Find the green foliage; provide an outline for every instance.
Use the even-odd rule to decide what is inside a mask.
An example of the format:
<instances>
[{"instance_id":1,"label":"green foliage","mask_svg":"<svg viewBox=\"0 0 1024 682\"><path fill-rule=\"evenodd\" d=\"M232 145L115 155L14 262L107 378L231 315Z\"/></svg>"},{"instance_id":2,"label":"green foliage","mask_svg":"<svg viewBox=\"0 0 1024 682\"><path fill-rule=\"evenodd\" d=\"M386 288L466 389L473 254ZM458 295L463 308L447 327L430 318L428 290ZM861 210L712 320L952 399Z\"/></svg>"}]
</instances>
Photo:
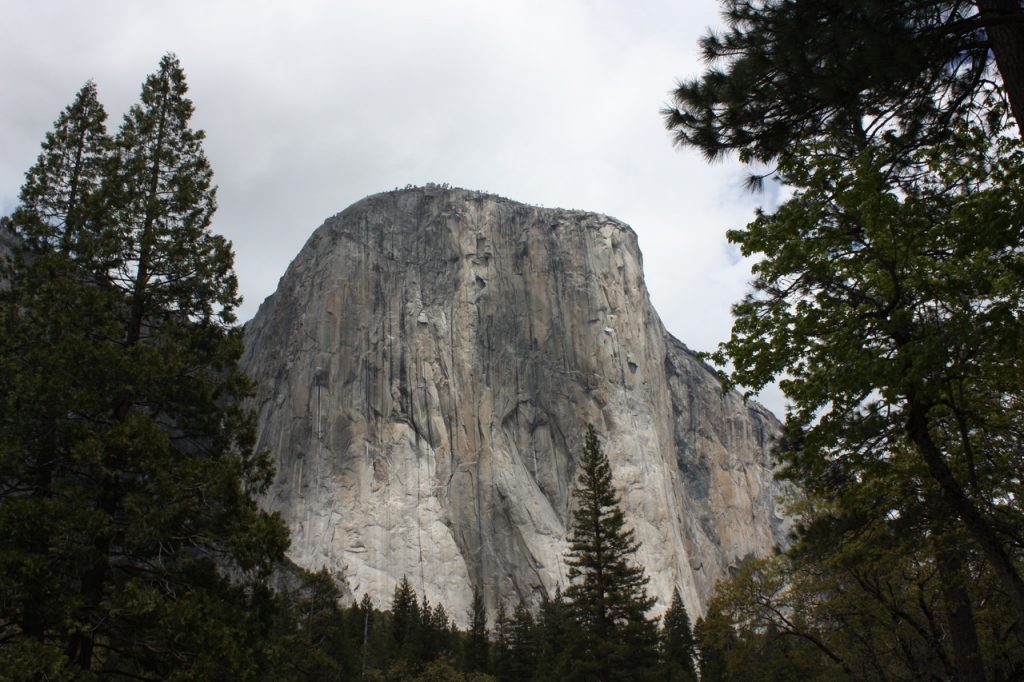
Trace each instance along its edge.
<instances>
[{"instance_id":1,"label":"green foliage","mask_svg":"<svg viewBox=\"0 0 1024 682\"><path fill-rule=\"evenodd\" d=\"M77 94L73 102L58 118L52 131L47 133L37 162L27 173L19 195L19 204L13 216L20 236L32 252L56 250L73 257L89 258L85 224L95 219L101 183L109 161L112 142L105 129L106 113L98 98L95 84L89 81Z\"/></svg>"},{"instance_id":2,"label":"green foliage","mask_svg":"<svg viewBox=\"0 0 1024 682\"><path fill-rule=\"evenodd\" d=\"M588 427L584 449L578 465L579 477L574 496L575 506L567 560L571 584L565 593L572 616L578 627L575 647L580 676L590 675L602 680L635 678L653 665L656 654L656 625L645 615L655 601L644 592L647 581L643 568L632 563L638 547L632 530L627 528L612 481L610 465L600 447L593 427Z\"/></svg>"},{"instance_id":3,"label":"green foliage","mask_svg":"<svg viewBox=\"0 0 1024 682\"><path fill-rule=\"evenodd\" d=\"M478 587L474 587L471 606L469 614L470 622L465 649L464 659L465 669L471 672L484 672L489 670L489 636L487 626L487 615L482 594Z\"/></svg>"},{"instance_id":4,"label":"green foliage","mask_svg":"<svg viewBox=\"0 0 1024 682\"><path fill-rule=\"evenodd\" d=\"M701 43L711 66L701 78L678 86L673 107L664 112L678 143L696 146L711 159L735 149L743 161L777 161L777 178L794 190L791 200L727 236L755 261L753 291L736 308L732 337L711 357L734 368L731 381L757 390L776 378L791 402L779 451L785 477L798 484L793 511L801 521L792 546L781 556L745 564L719 591L698 631L702 679L790 679L1004 679L1020 676L1024 662L1024 584L1022 580L1021 433L1024 207L1020 123L1024 118L1024 20L1020 2L922 0L826 2L724 0L728 30Z\"/></svg>"},{"instance_id":5,"label":"green foliage","mask_svg":"<svg viewBox=\"0 0 1024 682\"><path fill-rule=\"evenodd\" d=\"M560 681L570 677L575 667L570 644L581 639L578 626L572 616L570 605L566 603L559 588L552 599L545 598L540 607L537 620L538 637L540 644L540 651L536 669L536 679L541 680Z\"/></svg>"},{"instance_id":6,"label":"green foliage","mask_svg":"<svg viewBox=\"0 0 1024 682\"><path fill-rule=\"evenodd\" d=\"M532 614L521 602L514 610L510 623L509 641L510 663L508 668L499 672L499 680L508 680L512 682L524 682L534 679L534 672L537 665L537 658L539 650L538 633Z\"/></svg>"},{"instance_id":7,"label":"green foliage","mask_svg":"<svg viewBox=\"0 0 1024 682\"><path fill-rule=\"evenodd\" d=\"M339 604L341 592L328 572L323 570L317 573L300 572L297 589L283 591L276 596L281 605L275 630L271 637L272 647L268 665L262 671L262 678L270 680L302 680L351 679L357 675L355 652L361 644L362 623L356 622L357 628L354 633L349 631L349 622Z\"/></svg>"},{"instance_id":8,"label":"green foliage","mask_svg":"<svg viewBox=\"0 0 1024 682\"><path fill-rule=\"evenodd\" d=\"M677 143L698 147L710 160L735 149L742 160L767 162L791 153L793 144L826 140L843 155L854 153L870 141L889 146L895 159L917 146L938 143L966 104L989 87L991 77L1001 75L1020 122L1024 82L1018 59L1024 46L1021 6L1016 1L990 0L818 0L814 2L786 0L721 0L727 30L705 36L700 45L709 67L700 78L678 84L671 106L663 112ZM998 63L1000 74L993 74L993 62Z\"/></svg>"},{"instance_id":9,"label":"green foliage","mask_svg":"<svg viewBox=\"0 0 1024 682\"><path fill-rule=\"evenodd\" d=\"M929 484L920 465L905 457L899 465L918 468L902 472L902 485L890 478L867 478L845 487L839 495L806 496L795 509L804 521L797 542L783 555L742 564L732 579L720 584L709 611L736 631L735 640L721 656L728 669L788 670L800 679L964 679L964 661L958 660L956 626L974 633L981 662L994 679L1010 679L1021 673L1024 652L1013 633L1014 614L992 572L984 569L967 539L937 510L921 504L921 499L935 499L935 484ZM965 588L974 623L958 622L955 611L961 604L956 590Z\"/></svg>"},{"instance_id":10,"label":"green foliage","mask_svg":"<svg viewBox=\"0 0 1024 682\"><path fill-rule=\"evenodd\" d=\"M270 472L267 456L253 451L253 421L240 405L252 388L236 366L242 350L240 332L228 326L238 300L229 244L208 231L213 205L209 168L198 143L203 137L187 128L191 109L178 61L167 55L143 87L142 103L132 109L114 142L107 139L94 87L88 83L58 120L26 182L11 223L23 246L22 263L0 301L0 512L1 658L4 674L15 678L135 675L199 679L257 677L275 604L261 581L287 547L287 533L278 519L259 510L252 496L265 488ZM154 121L159 133L142 135L142 120Z\"/></svg>"},{"instance_id":11,"label":"green foliage","mask_svg":"<svg viewBox=\"0 0 1024 682\"><path fill-rule=\"evenodd\" d=\"M695 666L696 656L696 646L688 615L677 588L673 593L671 604L663 619L660 645L661 661L665 679L681 682L696 682L697 674Z\"/></svg>"},{"instance_id":12,"label":"green foliage","mask_svg":"<svg viewBox=\"0 0 1024 682\"><path fill-rule=\"evenodd\" d=\"M399 658L412 658L415 647L414 637L420 625L421 613L416 599L416 595L409 582L407 576L403 576L402 580L395 588L391 604L391 622L392 644Z\"/></svg>"},{"instance_id":13,"label":"green foliage","mask_svg":"<svg viewBox=\"0 0 1024 682\"><path fill-rule=\"evenodd\" d=\"M756 256L754 290L736 309L732 336L713 357L734 366L733 382L758 389L777 376L791 404L780 449L783 473L803 490L801 541L791 551L775 588L761 582L743 598L766 609L766 593L786 596L762 627L803 635L850 677L880 679L900 668L908 674L984 680L987 670L1017 671L1024 656L1024 585L1020 571L1024 516L1020 507L1022 358L1024 335L1024 182L1021 143L1006 129L1006 109L996 97L973 103L938 144L920 146L907 158L891 164L891 150L868 145L851 160L826 139L795 147L779 164L780 176L796 191L788 202L728 236L748 256ZM815 620L805 625L782 622L788 608ZM857 631L859 644L843 636Z\"/></svg>"},{"instance_id":14,"label":"green foliage","mask_svg":"<svg viewBox=\"0 0 1024 682\"><path fill-rule=\"evenodd\" d=\"M728 675L729 666L727 659L728 654L736 649L736 636L732 623L725 621L712 604L709 608L705 618L699 618L695 626L694 632L695 642L697 647L700 677L701 682L724 682L730 679Z\"/></svg>"}]
</instances>

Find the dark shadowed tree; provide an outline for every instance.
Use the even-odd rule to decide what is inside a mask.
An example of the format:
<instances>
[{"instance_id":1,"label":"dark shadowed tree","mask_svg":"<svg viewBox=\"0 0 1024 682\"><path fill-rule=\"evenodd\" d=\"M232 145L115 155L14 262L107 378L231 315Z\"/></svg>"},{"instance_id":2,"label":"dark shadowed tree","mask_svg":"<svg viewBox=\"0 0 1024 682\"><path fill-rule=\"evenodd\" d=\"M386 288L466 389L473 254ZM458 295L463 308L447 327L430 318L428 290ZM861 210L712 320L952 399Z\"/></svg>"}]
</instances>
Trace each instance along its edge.
<instances>
[{"instance_id":1,"label":"dark shadowed tree","mask_svg":"<svg viewBox=\"0 0 1024 682\"><path fill-rule=\"evenodd\" d=\"M482 594L478 588L474 587L471 607L469 612L470 624L467 636L464 659L464 667L467 672L486 672L489 668L489 645L487 623L487 616Z\"/></svg>"},{"instance_id":2,"label":"dark shadowed tree","mask_svg":"<svg viewBox=\"0 0 1024 682\"><path fill-rule=\"evenodd\" d=\"M42 144L42 151L35 165L29 169L19 195L19 204L12 217L19 235L33 252L55 251L73 257L89 258L90 253L80 253L90 241L83 231L88 223L99 218L95 213L100 202L99 190L109 162L112 142L105 129L106 113L98 98L95 84L89 81L77 94L73 102L60 115Z\"/></svg>"},{"instance_id":3,"label":"dark shadowed tree","mask_svg":"<svg viewBox=\"0 0 1024 682\"><path fill-rule=\"evenodd\" d=\"M512 682L524 682L533 680L538 661L538 634L535 621L531 613L521 602L515 609L511 618L509 638L510 658L510 668L499 673L500 679L506 679Z\"/></svg>"},{"instance_id":4,"label":"dark shadowed tree","mask_svg":"<svg viewBox=\"0 0 1024 682\"><path fill-rule=\"evenodd\" d=\"M420 623L420 611L417 601L415 592L408 581L407 576L403 576L402 581L396 586L392 597L391 608L391 624L392 644L395 658L407 658L411 656L411 651L414 646L414 639Z\"/></svg>"},{"instance_id":5,"label":"dark shadowed tree","mask_svg":"<svg viewBox=\"0 0 1024 682\"><path fill-rule=\"evenodd\" d=\"M1024 118L1024 9L1014 0L721 0L726 30L708 35L700 42L708 68L700 78L680 83L664 113L678 143L697 147L710 159L735 150L744 161L770 161L789 152L794 143L829 137L838 151L850 155L871 140L890 146L895 156L918 146L941 141L953 120L995 79L1001 77L1019 127Z\"/></svg>"},{"instance_id":6,"label":"dark shadowed tree","mask_svg":"<svg viewBox=\"0 0 1024 682\"><path fill-rule=\"evenodd\" d=\"M556 592L553 598L543 600L538 613L537 625L540 649L536 674L538 680L560 681L569 677L573 664L570 655L569 646L570 642L579 640L576 624L572 617L569 606L563 598L560 588L556 588Z\"/></svg>"},{"instance_id":7,"label":"dark shadowed tree","mask_svg":"<svg viewBox=\"0 0 1024 682\"><path fill-rule=\"evenodd\" d=\"M3 654L4 673L18 679L35 675L163 677L172 673L192 677L248 679L256 676L274 603L260 581L287 547L287 533L280 521L258 509L253 498L269 484L269 460L254 450L254 423L240 402L250 395L250 383L236 367L242 348L240 331L231 327L237 296L230 244L208 231L214 204L209 168L199 143L203 136L187 127L192 108L178 61L169 54L143 86L141 103L130 110L111 150L102 133L102 113L88 84L46 140L40 160L30 173L13 224L24 245L23 264L0 302L0 494Z\"/></svg>"},{"instance_id":8,"label":"dark shadowed tree","mask_svg":"<svg viewBox=\"0 0 1024 682\"><path fill-rule=\"evenodd\" d=\"M500 680L504 680L513 666L511 655L511 638L512 626L511 621L503 603L499 603L498 611L495 623L494 640L491 647L491 660L493 675Z\"/></svg>"},{"instance_id":9,"label":"dark shadowed tree","mask_svg":"<svg viewBox=\"0 0 1024 682\"><path fill-rule=\"evenodd\" d=\"M299 583L296 588L280 592L277 597L282 603L272 640L272 650L269 664L262 669L262 679L302 681L306 680L351 679L358 676L352 637L347 631L345 615L339 605L341 592L330 574L323 569L317 573L299 572ZM362 623L357 623L359 630L358 634L362 635Z\"/></svg>"},{"instance_id":10,"label":"dark shadowed tree","mask_svg":"<svg viewBox=\"0 0 1024 682\"><path fill-rule=\"evenodd\" d=\"M666 679L682 682L696 682L697 676L695 667L696 653L694 640L689 618L678 591L674 589L671 604L663 619L661 638L661 657Z\"/></svg>"}]
</instances>

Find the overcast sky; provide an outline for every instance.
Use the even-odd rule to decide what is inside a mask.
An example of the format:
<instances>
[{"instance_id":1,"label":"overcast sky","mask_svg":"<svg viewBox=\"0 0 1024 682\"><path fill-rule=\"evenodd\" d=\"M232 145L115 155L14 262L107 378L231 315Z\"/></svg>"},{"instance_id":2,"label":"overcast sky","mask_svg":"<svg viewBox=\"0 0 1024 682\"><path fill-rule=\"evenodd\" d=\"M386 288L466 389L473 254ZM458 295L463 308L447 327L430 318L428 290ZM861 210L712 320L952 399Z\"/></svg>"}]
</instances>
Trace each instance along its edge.
<instances>
[{"instance_id":1,"label":"overcast sky","mask_svg":"<svg viewBox=\"0 0 1024 682\"><path fill-rule=\"evenodd\" d=\"M398 187L434 182L491 192L531 204L602 212L629 223L639 236L650 295L668 329L694 350L710 350L729 336L731 304L742 296L750 278L749 265L725 239L725 230L747 224L757 206L773 207L774 194L751 195L743 189L744 168L734 161L707 165L697 151L674 149L659 113L677 80L700 74L697 40L709 27L720 25L717 0L509 0L497 1L187 0L0 0L0 98L0 213L9 213L46 130L86 80L95 80L113 132L164 52L176 52L186 72L196 110L192 124L207 131L206 149L219 189L214 230L232 239L244 302L239 319L250 319L313 230L327 218L367 195ZM783 402L774 390L760 398L780 416Z\"/></svg>"}]
</instances>

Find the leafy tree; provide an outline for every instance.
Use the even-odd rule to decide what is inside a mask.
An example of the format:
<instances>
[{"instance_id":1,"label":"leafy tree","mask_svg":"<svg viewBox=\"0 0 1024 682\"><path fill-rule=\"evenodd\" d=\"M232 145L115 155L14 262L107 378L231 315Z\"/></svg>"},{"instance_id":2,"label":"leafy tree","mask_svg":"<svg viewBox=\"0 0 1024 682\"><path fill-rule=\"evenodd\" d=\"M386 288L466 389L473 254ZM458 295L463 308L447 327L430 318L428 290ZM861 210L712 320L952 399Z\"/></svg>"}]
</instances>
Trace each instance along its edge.
<instances>
[{"instance_id":1,"label":"leafy tree","mask_svg":"<svg viewBox=\"0 0 1024 682\"><path fill-rule=\"evenodd\" d=\"M726 1L729 30L702 43L712 66L701 79L680 85L666 119L678 142L697 146L710 158L737 149L743 161L778 161L778 178L795 189L793 199L729 236L747 256L758 256L753 293L737 306L732 337L713 358L735 366L734 381L758 389L777 376L791 403L781 448L786 474L802 488L800 540L783 558L750 574L744 590L730 580L731 610L741 635L732 649L765 660L802 638L855 679L888 678L894 674L985 680L988 674L1014 676L1024 651L1024 585L1020 571L1023 523L1019 501L1020 386L1022 197L1020 137L1024 94L1019 54L1024 44L1024 10L1018 2L868 1L852 3L771 0L755 3Z\"/></svg>"},{"instance_id":2,"label":"leafy tree","mask_svg":"<svg viewBox=\"0 0 1024 682\"><path fill-rule=\"evenodd\" d=\"M1005 110L997 102L953 126L946 141L914 152L915 174L891 173L887 152L868 145L851 166L822 142L797 150L779 164L782 176L797 192L773 214L762 214L745 229L728 233L746 255L764 257L755 266L754 292L736 307L732 338L720 347L715 360L734 363L736 382L759 389L774 376L789 375L780 384L791 402L781 454L786 474L816 498L849 500L844 493L871 479L890 489L913 491L913 496L893 511L923 520L917 532L929 537L951 536L968 540L933 545L930 558L941 580L959 677L979 680L984 674L966 569L994 578L1015 615L1009 622L1015 649L1024 646L1020 625L1024 616L1024 589L1019 566L1024 517L1020 508L1021 372L1024 309L1021 254L1024 243L1024 150L1005 128Z\"/></svg>"},{"instance_id":3,"label":"leafy tree","mask_svg":"<svg viewBox=\"0 0 1024 682\"><path fill-rule=\"evenodd\" d=\"M960 600L952 594L943 557L947 546L970 546L969 541L931 515L940 513L912 500L930 497L932 487L919 464L907 457L898 464L909 468L897 482L892 477L864 479L825 496L804 497L795 508L803 524L796 542L783 555L743 562L729 580L718 584L712 604L717 617L737 630L736 638L721 655L727 674L756 668L764 679L836 680L937 679L982 679L986 667L989 679L1012 679L1021 674L1024 652L1014 641L1011 627L1015 618L990 571L979 570L975 555L955 572L963 578L952 586L968 589L976 626L980 667L965 659L951 626Z\"/></svg>"},{"instance_id":4,"label":"leafy tree","mask_svg":"<svg viewBox=\"0 0 1024 682\"><path fill-rule=\"evenodd\" d=\"M0 606L4 665L15 662L9 676L66 675L180 676L247 679L256 676L275 602L261 581L287 547L287 532L278 519L259 510L253 498L270 482L267 455L254 452L254 421L240 406L251 386L236 366L242 350L240 332L230 326L238 299L229 243L208 231L214 203L209 170L196 133L187 129L191 108L178 62L169 54L143 86L142 103L130 111L111 151L102 129L102 110L88 84L57 123L27 181L11 223L24 244L25 256L0 304L0 525L0 564L5 597ZM140 167L147 158L145 182L129 179L128 167ZM140 134L143 120L154 121L156 134Z\"/></svg>"},{"instance_id":5,"label":"leafy tree","mask_svg":"<svg viewBox=\"0 0 1024 682\"><path fill-rule=\"evenodd\" d=\"M667 674L666 679L690 682L696 682L697 676L694 664L696 659L695 645L688 614L679 594L678 589L674 589L671 604L663 619L661 638L661 656Z\"/></svg>"},{"instance_id":6,"label":"leafy tree","mask_svg":"<svg viewBox=\"0 0 1024 682\"><path fill-rule=\"evenodd\" d=\"M599 444L593 428L589 426L579 466L579 479L574 495L575 507L567 561L571 583L566 592L572 615L579 627L581 636L578 659L580 673L602 680L619 679L634 679L654 662L657 637L656 626L645 615L655 601L644 592L647 581L643 568L632 563L638 547L632 529L627 529L617 494L613 486L610 465Z\"/></svg>"},{"instance_id":7,"label":"leafy tree","mask_svg":"<svg viewBox=\"0 0 1024 682\"><path fill-rule=\"evenodd\" d=\"M1017 0L721 0L727 31L705 36L700 44L709 67L700 78L680 83L674 93L672 106L663 112L678 144L697 146L709 159L736 149L744 161L770 161L789 152L795 143L828 138L842 153L854 153L870 140L889 145L895 158L922 143L929 144L942 140L949 125L970 102L987 88L996 64L1020 130L1024 129L1024 10Z\"/></svg>"}]
</instances>

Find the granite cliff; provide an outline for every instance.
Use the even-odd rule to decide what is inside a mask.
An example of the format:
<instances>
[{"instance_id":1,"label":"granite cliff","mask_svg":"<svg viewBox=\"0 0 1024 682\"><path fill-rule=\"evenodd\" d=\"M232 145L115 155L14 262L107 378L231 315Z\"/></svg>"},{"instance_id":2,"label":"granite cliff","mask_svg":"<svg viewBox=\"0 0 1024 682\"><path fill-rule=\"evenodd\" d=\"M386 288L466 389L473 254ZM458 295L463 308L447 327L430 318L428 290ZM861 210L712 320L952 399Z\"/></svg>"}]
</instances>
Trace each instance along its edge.
<instances>
[{"instance_id":1,"label":"granite cliff","mask_svg":"<svg viewBox=\"0 0 1024 682\"><path fill-rule=\"evenodd\" d=\"M776 509L769 446L780 425L767 410L722 389L713 372L666 330L648 300L636 236L626 224L599 214L532 207L483 193L429 186L370 196L328 220L313 234L247 328L244 367L258 382L259 445L276 456L277 477L264 503L282 514L293 534L292 559L310 569L326 566L358 599L367 592L385 607L396 583L406 574L419 593L444 604L458 621L465 621L473 586L480 587L493 617L498 602L535 604L568 581L564 561L577 457L588 422L600 433L629 524L635 528L659 614L677 586L691 615L700 613L716 580L741 556L766 553L783 538L784 523Z\"/></svg>"}]
</instances>

